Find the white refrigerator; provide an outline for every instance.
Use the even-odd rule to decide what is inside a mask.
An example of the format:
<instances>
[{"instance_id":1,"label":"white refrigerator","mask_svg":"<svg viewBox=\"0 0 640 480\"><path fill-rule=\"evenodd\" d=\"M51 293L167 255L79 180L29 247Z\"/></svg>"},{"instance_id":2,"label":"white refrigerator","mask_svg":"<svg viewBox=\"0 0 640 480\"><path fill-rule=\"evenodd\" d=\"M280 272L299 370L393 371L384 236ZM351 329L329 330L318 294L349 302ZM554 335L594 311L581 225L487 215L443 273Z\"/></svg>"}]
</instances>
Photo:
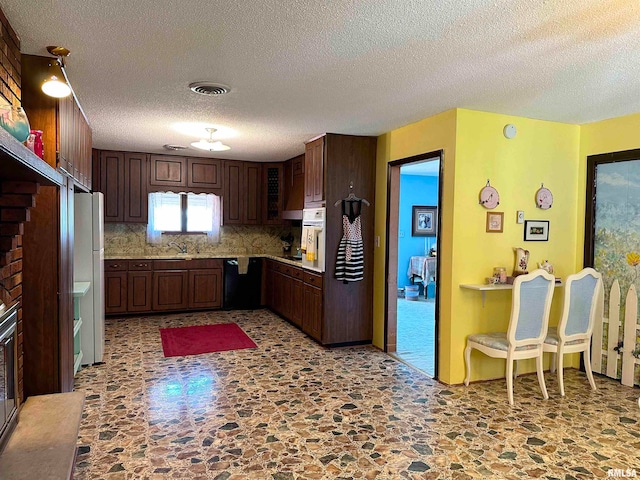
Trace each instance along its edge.
<instances>
[{"instance_id":1,"label":"white refrigerator","mask_svg":"<svg viewBox=\"0 0 640 480\"><path fill-rule=\"evenodd\" d=\"M74 282L90 282L91 286L85 296L80 298L80 314L82 321L80 333L81 337L81 347L83 355L83 364L95 364L103 361L104 345L104 321L105 317L104 304L104 197L102 193L76 193L74 197L75 204L74 227Z\"/></svg>"}]
</instances>

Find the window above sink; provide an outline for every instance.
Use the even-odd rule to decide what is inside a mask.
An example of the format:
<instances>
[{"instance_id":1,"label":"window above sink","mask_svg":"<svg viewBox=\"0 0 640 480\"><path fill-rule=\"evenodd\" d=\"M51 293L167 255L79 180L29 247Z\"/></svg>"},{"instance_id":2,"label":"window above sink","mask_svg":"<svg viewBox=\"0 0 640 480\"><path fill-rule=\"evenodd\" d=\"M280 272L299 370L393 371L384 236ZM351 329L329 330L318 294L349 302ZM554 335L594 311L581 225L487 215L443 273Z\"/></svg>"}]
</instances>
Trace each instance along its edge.
<instances>
[{"instance_id":1,"label":"window above sink","mask_svg":"<svg viewBox=\"0 0 640 480\"><path fill-rule=\"evenodd\" d=\"M147 234L147 239L152 243L156 243L162 233L172 233L176 234L191 233L202 233L217 239L219 235L221 212L221 204L220 197L210 194L177 193L167 192L154 192L149 194L149 216Z\"/></svg>"}]
</instances>

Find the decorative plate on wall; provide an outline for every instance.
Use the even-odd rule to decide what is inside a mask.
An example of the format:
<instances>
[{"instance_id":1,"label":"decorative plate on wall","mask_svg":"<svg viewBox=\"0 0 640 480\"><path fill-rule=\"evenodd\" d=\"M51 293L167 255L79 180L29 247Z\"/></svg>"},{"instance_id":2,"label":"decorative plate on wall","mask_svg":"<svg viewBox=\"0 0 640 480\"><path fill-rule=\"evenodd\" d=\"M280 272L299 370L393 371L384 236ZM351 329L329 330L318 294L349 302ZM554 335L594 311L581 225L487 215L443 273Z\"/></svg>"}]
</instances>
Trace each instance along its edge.
<instances>
[{"instance_id":1,"label":"decorative plate on wall","mask_svg":"<svg viewBox=\"0 0 640 480\"><path fill-rule=\"evenodd\" d=\"M538 208L545 210L551 208L553 201L553 197L552 192L547 188L542 183L540 189L537 190L536 195L536 204Z\"/></svg>"},{"instance_id":2,"label":"decorative plate on wall","mask_svg":"<svg viewBox=\"0 0 640 480\"><path fill-rule=\"evenodd\" d=\"M483 206L488 209L492 209L499 205L500 201L499 193L494 187L490 185L490 181L488 179L486 186L481 189L479 197L479 203Z\"/></svg>"}]
</instances>

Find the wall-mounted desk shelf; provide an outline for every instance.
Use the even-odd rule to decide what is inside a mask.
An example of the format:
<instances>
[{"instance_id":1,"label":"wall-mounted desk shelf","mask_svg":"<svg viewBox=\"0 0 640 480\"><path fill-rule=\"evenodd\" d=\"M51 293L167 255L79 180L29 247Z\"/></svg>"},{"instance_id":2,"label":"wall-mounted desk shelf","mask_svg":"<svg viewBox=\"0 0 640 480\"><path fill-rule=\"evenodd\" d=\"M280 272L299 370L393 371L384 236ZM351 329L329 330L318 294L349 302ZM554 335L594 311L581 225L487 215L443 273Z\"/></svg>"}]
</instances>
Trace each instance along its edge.
<instances>
[{"instance_id":1,"label":"wall-mounted desk shelf","mask_svg":"<svg viewBox=\"0 0 640 480\"><path fill-rule=\"evenodd\" d=\"M460 288L474 290L482 292L482 304L484 309L486 297L486 291L495 291L512 290L514 285L510 284L460 284ZM555 288L563 286L563 282L555 282Z\"/></svg>"},{"instance_id":2,"label":"wall-mounted desk shelf","mask_svg":"<svg viewBox=\"0 0 640 480\"><path fill-rule=\"evenodd\" d=\"M74 339L74 375L79 370L83 356L81 348L81 334L80 334L82 322L80 315L79 299L87 293L91 285L91 282L74 282L73 294L74 308L74 327L73 331Z\"/></svg>"}]
</instances>

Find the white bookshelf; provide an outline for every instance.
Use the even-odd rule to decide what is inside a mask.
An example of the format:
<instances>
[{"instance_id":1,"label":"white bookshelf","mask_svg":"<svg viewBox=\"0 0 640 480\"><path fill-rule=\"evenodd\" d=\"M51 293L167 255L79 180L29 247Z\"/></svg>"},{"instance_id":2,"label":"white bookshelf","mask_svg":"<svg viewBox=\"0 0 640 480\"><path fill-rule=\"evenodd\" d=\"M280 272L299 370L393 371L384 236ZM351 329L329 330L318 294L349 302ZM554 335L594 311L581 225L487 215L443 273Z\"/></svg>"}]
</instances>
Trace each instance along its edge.
<instances>
[{"instance_id":1,"label":"white bookshelf","mask_svg":"<svg viewBox=\"0 0 640 480\"><path fill-rule=\"evenodd\" d=\"M91 285L91 282L74 282L73 294L74 310L74 327L73 331L74 351L74 376L80 368L83 355L81 348L81 331L82 319L80 315L80 305L79 307L80 298L86 295Z\"/></svg>"}]
</instances>

